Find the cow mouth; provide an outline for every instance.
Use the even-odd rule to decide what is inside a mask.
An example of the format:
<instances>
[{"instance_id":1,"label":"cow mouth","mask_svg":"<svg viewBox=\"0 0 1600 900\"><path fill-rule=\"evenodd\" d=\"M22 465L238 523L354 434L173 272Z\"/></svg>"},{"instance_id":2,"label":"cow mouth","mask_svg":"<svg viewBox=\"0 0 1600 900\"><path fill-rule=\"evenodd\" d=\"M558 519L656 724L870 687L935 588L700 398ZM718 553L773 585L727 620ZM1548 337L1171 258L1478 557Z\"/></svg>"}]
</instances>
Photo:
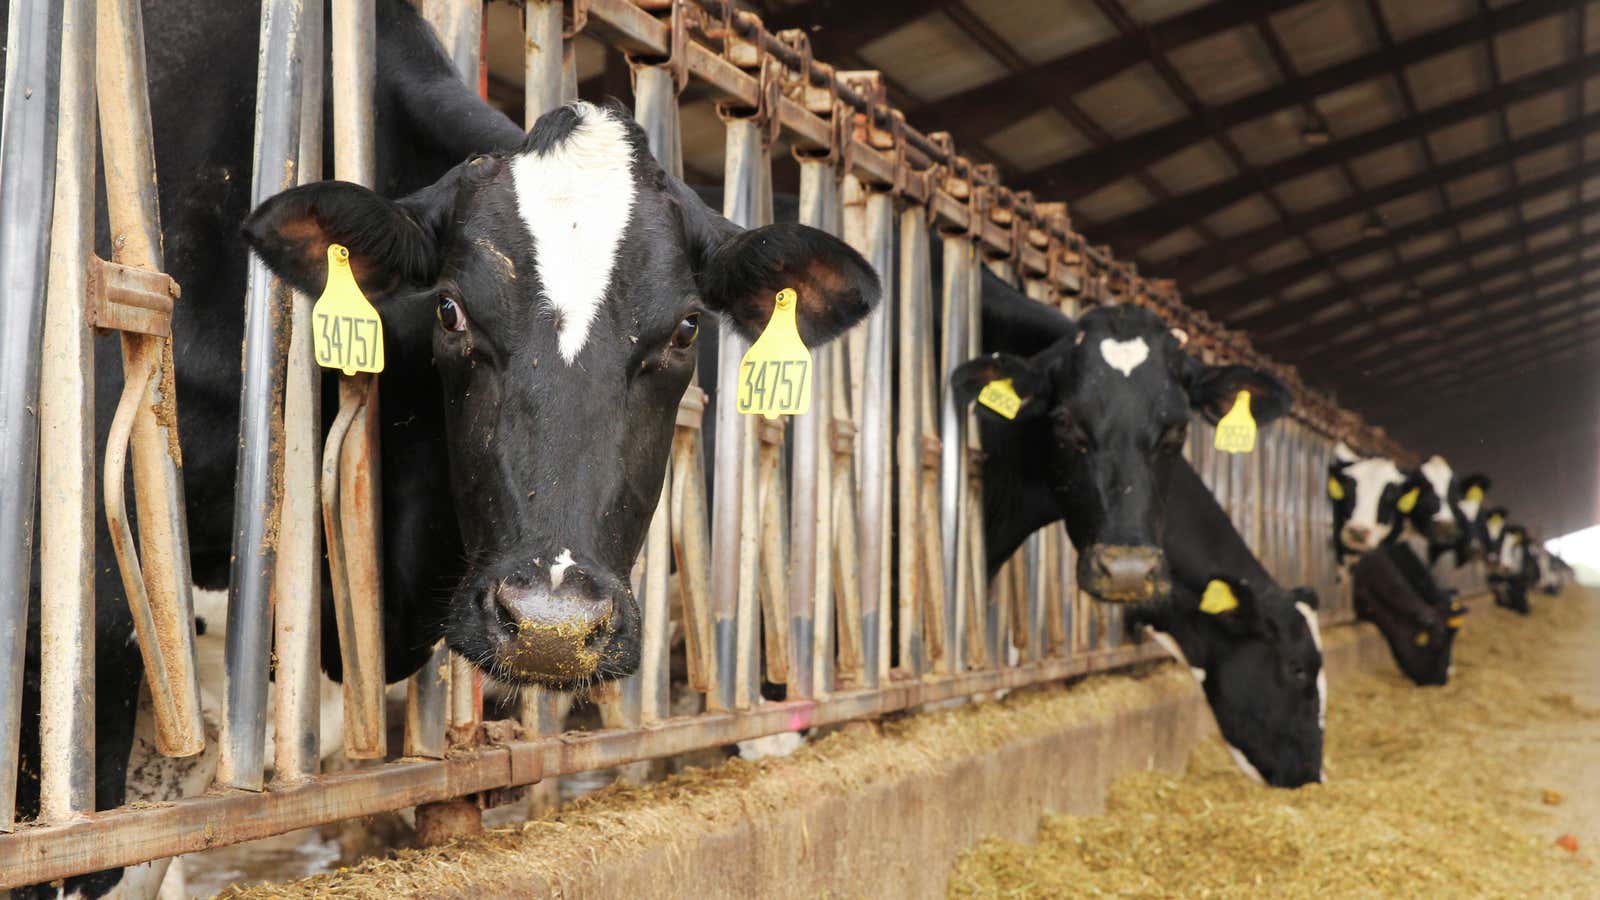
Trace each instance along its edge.
<instances>
[{"instance_id":1,"label":"cow mouth","mask_svg":"<svg viewBox=\"0 0 1600 900\"><path fill-rule=\"evenodd\" d=\"M1116 604L1140 604L1152 602L1166 597L1172 589L1164 555L1159 549L1138 545L1105 545L1095 544L1085 553L1080 564L1080 586L1099 601Z\"/></svg>"}]
</instances>

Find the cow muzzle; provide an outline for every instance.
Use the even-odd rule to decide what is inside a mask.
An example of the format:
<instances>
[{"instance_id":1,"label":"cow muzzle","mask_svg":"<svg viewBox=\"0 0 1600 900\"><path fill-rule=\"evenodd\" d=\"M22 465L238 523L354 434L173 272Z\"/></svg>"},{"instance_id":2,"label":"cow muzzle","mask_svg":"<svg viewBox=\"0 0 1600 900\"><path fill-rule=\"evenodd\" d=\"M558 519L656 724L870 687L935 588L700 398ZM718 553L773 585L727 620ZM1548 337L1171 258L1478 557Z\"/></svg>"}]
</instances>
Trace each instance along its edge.
<instances>
[{"instance_id":1,"label":"cow muzzle","mask_svg":"<svg viewBox=\"0 0 1600 900\"><path fill-rule=\"evenodd\" d=\"M632 594L621 581L598 566L583 564L565 552L553 561L537 560L531 572L523 571L490 583L477 599L484 618L489 655L483 667L501 681L563 689L624 677L637 669L639 653L639 616Z\"/></svg>"},{"instance_id":2,"label":"cow muzzle","mask_svg":"<svg viewBox=\"0 0 1600 900\"><path fill-rule=\"evenodd\" d=\"M1090 547L1087 556L1087 570L1083 589L1101 601L1113 603L1146 603L1159 599L1170 592L1170 584L1165 557L1161 550L1152 547L1133 545L1097 545Z\"/></svg>"},{"instance_id":3,"label":"cow muzzle","mask_svg":"<svg viewBox=\"0 0 1600 900\"><path fill-rule=\"evenodd\" d=\"M1433 542L1442 545L1454 544L1460 535L1460 530L1454 520L1437 519L1432 521L1431 529Z\"/></svg>"},{"instance_id":4,"label":"cow muzzle","mask_svg":"<svg viewBox=\"0 0 1600 900\"><path fill-rule=\"evenodd\" d=\"M1340 533L1341 540L1345 547L1360 552L1371 550L1377 546L1377 541L1374 537L1374 532L1371 527L1347 522Z\"/></svg>"}]
</instances>

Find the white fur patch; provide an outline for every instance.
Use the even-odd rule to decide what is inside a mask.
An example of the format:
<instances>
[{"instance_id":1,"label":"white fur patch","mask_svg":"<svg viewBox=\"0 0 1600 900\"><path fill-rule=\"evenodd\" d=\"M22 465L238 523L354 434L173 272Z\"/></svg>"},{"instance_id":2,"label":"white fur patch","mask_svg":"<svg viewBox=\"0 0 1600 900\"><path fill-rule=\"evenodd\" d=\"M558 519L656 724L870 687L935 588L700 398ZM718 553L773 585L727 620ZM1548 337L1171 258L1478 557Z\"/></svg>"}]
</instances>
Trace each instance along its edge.
<instances>
[{"instance_id":1,"label":"white fur patch","mask_svg":"<svg viewBox=\"0 0 1600 900\"><path fill-rule=\"evenodd\" d=\"M1453 516L1448 505L1449 489L1454 477L1452 469L1442 456L1436 455L1426 461L1420 468L1421 473L1431 486L1441 502L1439 512L1433 517L1437 521L1453 521Z\"/></svg>"},{"instance_id":2,"label":"white fur patch","mask_svg":"<svg viewBox=\"0 0 1600 900\"><path fill-rule=\"evenodd\" d=\"M569 548L564 548L553 563L550 570L551 590L558 589L563 583L566 570L575 564Z\"/></svg>"},{"instance_id":3,"label":"white fur patch","mask_svg":"<svg viewBox=\"0 0 1600 900\"><path fill-rule=\"evenodd\" d=\"M573 104L581 120L566 138L545 153L525 152L511 163L517 206L535 242L535 266L542 288L541 298L558 317L558 349L564 361L570 365L585 345L592 324L602 304L610 282L618 246L629 221L635 193L631 164L633 151L624 125L609 112L582 101Z\"/></svg>"},{"instance_id":4,"label":"white fur patch","mask_svg":"<svg viewBox=\"0 0 1600 900\"><path fill-rule=\"evenodd\" d=\"M1476 520L1480 509L1481 503L1477 501L1464 499L1458 502L1458 507L1469 522Z\"/></svg>"},{"instance_id":5,"label":"white fur patch","mask_svg":"<svg viewBox=\"0 0 1600 900\"><path fill-rule=\"evenodd\" d=\"M1100 353L1107 364L1127 377L1148 358L1149 348L1143 338L1137 338L1127 341L1119 341L1108 338L1100 342Z\"/></svg>"},{"instance_id":6,"label":"white fur patch","mask_svg":"<svg viewBox=\"0 0 1600 900\"><path fill-rule=\"evenodd\" d=\"M1315 645L1320 654L1323 646L1320 631L1320 623L1317 611L1306 603L1297 601L1295 605L1297 610L1305 620ZM1327 677L1325 667L1319 669L1317 677L1317 686L1319 697L1319 727L1325 728L1327 701Z\"/></svg>"},{"instance_id":7,"label":"white fur patch","mask_svg":"<svg viewBox=\"0 0 1600 900\"><path fill-rule=\"evenodd\" d=\"M1176 660L1187 667L1197 682L1203 684L1206 679L1206 673L1204 669L1189 665L1181 648L1171 636L1152 627L1145 626L1147 633L1171 656Z\"/></svg>"},{"instance_id":8,"label":"white fur patch","mask_svg":"<svg viewBox=\"0 0 1600 900\"><path fill-rule=\"evenodd\" d=\"M1242 752L1232 745L1224 742L1226 747L1237 767L1245 774L1258 784L1266 784L1265 780L1257 769Z\"/></svg>"},{"instance_id":9,"label":"white fur patch","mask_svg":"<svg viewBox=\"0 0 1600 900\"><path fill-rule=\"evenodd\" d=\"M1378 518L1380 501L1385 490L1391 484L1401 484L1405 479L1397 466L1389 459L1382 457L1375 457L1354 462L1342 471L1354 481L1354 507L1348 523L1365 526L1370 530L1369 546L1355 549L1370 549L1382 542L1392 528L1393 524L1380 524Z\"/></svg>"}]
</instances>

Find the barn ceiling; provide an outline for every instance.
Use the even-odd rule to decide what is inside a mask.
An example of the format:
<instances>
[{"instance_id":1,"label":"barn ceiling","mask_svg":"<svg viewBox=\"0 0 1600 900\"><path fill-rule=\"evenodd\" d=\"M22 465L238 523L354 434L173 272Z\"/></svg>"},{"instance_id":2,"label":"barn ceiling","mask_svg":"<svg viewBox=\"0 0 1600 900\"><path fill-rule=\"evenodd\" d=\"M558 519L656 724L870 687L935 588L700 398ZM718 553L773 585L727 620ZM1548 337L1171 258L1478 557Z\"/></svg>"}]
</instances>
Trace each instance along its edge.
<instances>
[{"instance_id":1,"label":"barn ceiling","mask_svg":"<svg viewBox=\"0 0 1600 900\"><path fill-rule=\"evenodd\" d=\"M947 130L967 155L997 164L1007 185L1067 203L1075 228L1151 275L1176 279L1189 304L1251 334L1255 346L1299 368L1303 376L1422 452L1469 453L1473 424L1501 415L1480 402L1495 383L1586 380L1600 349L1600 81L1600 2L1554 0L744 0L772 30L804 28L819 59L884 72L892 100L923 132ZM720 171L722 131L711 107L688 94L684 109L685 160L692 174ZM1600 452L1589 407L1549 408L1533 423L1542 434L1563 434L1571 464L1595 470ZM626 96L626 72L596 44L579 50L585 87ZM491 17L491 67L508 82L520 82L520 34L513 21L499 39ZM1593 489L1567 493L1549 522L1589 524L1599 518Z\"/></svg>"}]
</instances>

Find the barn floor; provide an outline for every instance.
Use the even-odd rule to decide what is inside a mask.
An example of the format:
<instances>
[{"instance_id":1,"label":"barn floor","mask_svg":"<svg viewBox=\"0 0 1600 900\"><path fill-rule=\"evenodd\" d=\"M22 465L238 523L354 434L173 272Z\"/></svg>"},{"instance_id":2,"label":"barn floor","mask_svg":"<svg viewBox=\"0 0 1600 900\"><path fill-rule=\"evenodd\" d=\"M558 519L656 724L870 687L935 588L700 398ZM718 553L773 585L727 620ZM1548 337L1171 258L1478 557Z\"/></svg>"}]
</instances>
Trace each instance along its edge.
<instances>
[{"instance_id":1,"label":"barn floor","mask_svg":"<svg viewBox=\"0 0 1600 900\"><path fill-rule=\"evenodd\" d=\"M1215 738L1204 742L1184 773L1140 772L1116 780L1102 816L1045 816L1036 844L990 837L960 860L950 883L951 897L1170 896L1499 896L1503 897L1600 896L1600 652L1600 592L1573 589L1560 599L1537 596L1531 620L1479 602L1458 641L1455 678L1445 689L1416 689L1389 667L1341 681L1329 699L1328 784L1292 793L1263 791L1242 783ZM1578 838L1576 853L1555 846L1562 834Z\"/></svg>"}]
</instances>

